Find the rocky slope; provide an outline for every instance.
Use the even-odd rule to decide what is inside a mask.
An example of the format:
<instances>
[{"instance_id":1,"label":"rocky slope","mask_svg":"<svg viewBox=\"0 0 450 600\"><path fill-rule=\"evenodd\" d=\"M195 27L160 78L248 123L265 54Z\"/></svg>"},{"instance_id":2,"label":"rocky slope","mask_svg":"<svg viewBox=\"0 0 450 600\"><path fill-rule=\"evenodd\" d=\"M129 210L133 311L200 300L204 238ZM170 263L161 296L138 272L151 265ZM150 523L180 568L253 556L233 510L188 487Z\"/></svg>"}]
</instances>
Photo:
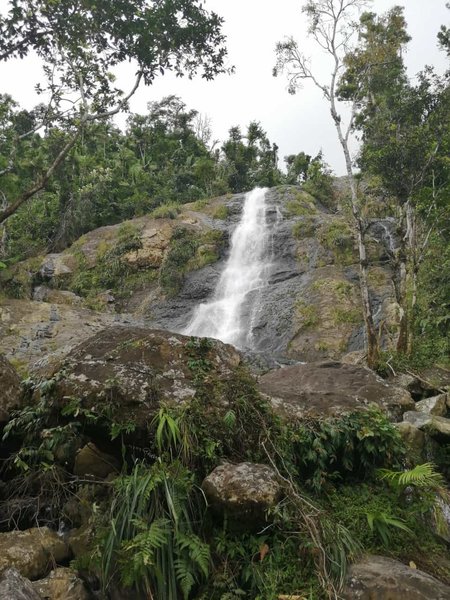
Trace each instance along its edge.
<instances>
[{"instance_id":1,"label":"rocky slope","mask_svg":"<svg viewBox=\"0 0 450 600\"><path fill-rule=\"evenodd\" d=\"M25 369L44 352L65 348L89 335L92 331L115 320L149 325L180 332L186 327L196 306L211 297L227 256L230 235L238 223L242 208L243 194L185 205L173 218L143 217L114 226L100 228L85 235L61 254L52 254L25 261L2 273L0 281L4 296L0 306L0 349ZM305 361L327 358L340 358L349 353L361 351L364 345L362 319L359 297L357 257L350 229L342 213L333 213L308 194L293 185L270 189L267 195L267 218L269 222L271 254L268 266L269 276L253 326L254 349L257 353ZM370 278L376 323L385 346L395 343L398 314L388 256L396 244L390 221L380 220L372 224L370 231Z\"/></svg>"}]
</instances>

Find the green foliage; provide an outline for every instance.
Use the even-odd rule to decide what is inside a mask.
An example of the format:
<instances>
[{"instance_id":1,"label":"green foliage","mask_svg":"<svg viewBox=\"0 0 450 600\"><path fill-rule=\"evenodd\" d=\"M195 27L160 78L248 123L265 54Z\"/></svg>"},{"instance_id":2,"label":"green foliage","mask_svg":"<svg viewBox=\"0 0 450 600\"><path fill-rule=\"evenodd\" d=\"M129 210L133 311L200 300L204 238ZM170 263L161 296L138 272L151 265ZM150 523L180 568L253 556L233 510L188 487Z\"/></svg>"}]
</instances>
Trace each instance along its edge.
<instances>
[{"instance_id":1,"label":"green foliage","mask_svg":"<svg viewBox=\"0 0 450 600\"><path fill-rule=\"evenodd\" d=\"M175 203L169 203L160 206L154 209L150 214L151 217L157 219L167 218L170 219L175 219L180 211L180 206Z\"/></svg>"},{"instance_id":2,"label":"green foliage","mask_svg":"<svg viewBox=\"0 0 450 600\"><path fill-rule=\"evenodd\" d=\"M312 304L308 304L302 300L298 300L295 304L295 309L297 318L299 319L302 327L307 328L313 328L318 324L319 320L319 316L317 306Z\"/></svg>"},{"instance_id":3,"label":"green foliage","mask_svg":"<svg viewBox=\"0 0 450 600\"><path fill-rule=\"evenodd\" d=\"M340 417L301 423L291 431L295 456L294 461L299 474L315 491L320 492L325 483L370 477L377 467L399 464L404 452L400 437L396 429L378 409L374 407L369 410L352 413Z\"/></svg>"},{"instance_id":4,"label":"green foliage","mask_svg":"<svg viewBox=\"0 0 450 600\"><path fill-rule=\"evenodd\" d=\"M178 227L173 232L168 252L160 270L159 277L159 282L162 289L169 297L176 295L181 289L184 279L185 273L202 267L219 259L218 250L222 243L222 233L215 231L206 232L203 234L199 234L193 231L183 227Z\"/></svg>"},{"instance_id":5,"label":"green foliage","mask_svg":"<svg viewBox=\"0 0 450 600\"><path fill-rule=\"evenodd\" d=\"M198 519L204 509L202 498L194 488L192 475L176 461L168 465L158 461L150 468L136 463L130 475L118 478L114 484L115 491L109 514L105 523L105 533L97 548L97 556L101 566L103 586L106 590L117 576L125 585L158 597L176 600L181 596L185 599L189 598L192 589L208 576L210 560L209 548L196 533Z\"/></svg>"},{"instance_id":6,"label":"green foliage","mask_svg":"<svg viewBox=\"0 0 450 600\"><path fill-rule=\"evenodd\" d=\"M354 245L354 239L352 231L349 225L342 219L339 220L335 219L332 222L323 224L319 230L318 235L321 244L327 249L333 253L338 263L346 265L355 262Z\"/></svg>"},{"instance_id":7,"label":"green foliage","mask_svg":"<svg viewBox=\"0 0 450 600\"><path fill-rule=\"evenodd\" d=\"M409 470L401 471L394 471L386 469L380 469L378 473L379 479L388 481L395 489L402 490L406 487L411 486L421 489L438 489L444 487L445 481L441 473L437 472L434 465L430 463L420 464Z\"/></svg>"},{"instance_id":8,"label":"green foliage","mask_svg":"<svg viewBox=\"0 0 450 600\"><path fill-rule=\"evenodd\" d=\"M382 541L382 542L387 548L391 540L392 533L393 533L392 529L399 529L411 534L413 533L405 524L402 520L391 516L383 512L373 513L368 511L367 516L367 521L371 532L377 534Z\"/></svg>"}]
</instances>

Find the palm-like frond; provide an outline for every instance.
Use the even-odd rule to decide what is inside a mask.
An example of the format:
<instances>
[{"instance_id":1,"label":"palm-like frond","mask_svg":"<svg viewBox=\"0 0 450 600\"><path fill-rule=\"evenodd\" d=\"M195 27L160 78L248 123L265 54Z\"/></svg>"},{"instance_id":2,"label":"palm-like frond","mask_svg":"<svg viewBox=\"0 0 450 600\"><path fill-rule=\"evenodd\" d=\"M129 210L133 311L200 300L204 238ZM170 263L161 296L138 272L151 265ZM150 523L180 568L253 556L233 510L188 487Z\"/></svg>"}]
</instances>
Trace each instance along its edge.
<instances>
[{"instance_id":1,"label":"palm-like frond","mask_svg":"<svg viewBox=\"0 0 450 600\"><path fill-rule=\"evenodd\" d=\"M379 469L378 474L379 478L387 481L396 487L403 488L409 486L414 486L418 488L429 488L435 490L444 486L445 482L443 477L440 473L436 471L434 465L428 462L423 464L417 465L412 469L399 472L386 469Z\"/></svg>"}]
</instances>

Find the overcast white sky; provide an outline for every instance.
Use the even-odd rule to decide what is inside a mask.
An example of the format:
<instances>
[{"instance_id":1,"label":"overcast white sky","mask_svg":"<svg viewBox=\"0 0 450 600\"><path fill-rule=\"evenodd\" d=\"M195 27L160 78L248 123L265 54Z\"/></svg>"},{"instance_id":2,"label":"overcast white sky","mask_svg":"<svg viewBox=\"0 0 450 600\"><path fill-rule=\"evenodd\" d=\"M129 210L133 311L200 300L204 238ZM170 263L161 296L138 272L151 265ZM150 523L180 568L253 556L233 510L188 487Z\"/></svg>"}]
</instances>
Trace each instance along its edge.
<instances>
[{"instance_id":1,"label":"overcast white sky","mask_svg":"<svg viewBox=\"0 0 450 600\"><path fill-rule=\"evenodd\" d=\"M211 117L215 139L224 140L231 125L240 125L244 129L251 119L260 121L268 133L270 140L280 146L280 158L302 150L314 155L322 148L326 160L338 175L344 173L344 164L327 108L320 93L308 84L293 97L286 92L286 80L272 77L275 43L287 35L293 35L325 76L330 69L321 61L313 42L307 39L305 17L301 12L302 0L205 0L205 6L225 18L224 30L228 38L229 62L237 67L234 75L223 75L212 81L177 79L167 75L156 80L152 87L139 89L130 106L134 112L145 112L147 102L160 99L169 94L178 94L189 107ZM436 36L441 24L449 22L450 11L445 8L446 0L373 0L371 9L380 14L396 4L404 5L409 32L412 38L405 58L411 77L427 64L435 65L441 73L446 67L446 56L436 46ZM0 64L0 91L11 95L25 107L30 108L39 101L32 90L39 77L39 65L35 59ZM8 5L8 0L0 0L2 13Z\"/></svg>"}]
</instances>

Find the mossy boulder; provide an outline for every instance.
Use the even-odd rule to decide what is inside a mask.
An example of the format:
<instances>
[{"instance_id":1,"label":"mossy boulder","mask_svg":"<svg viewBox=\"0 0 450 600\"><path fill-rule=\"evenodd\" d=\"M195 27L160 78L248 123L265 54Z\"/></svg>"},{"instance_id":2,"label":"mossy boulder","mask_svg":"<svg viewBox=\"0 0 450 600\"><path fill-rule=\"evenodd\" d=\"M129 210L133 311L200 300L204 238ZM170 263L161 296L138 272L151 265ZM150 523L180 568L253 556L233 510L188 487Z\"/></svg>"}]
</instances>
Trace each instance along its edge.
<instances>
[{"instance_id":1,"label":"mossy boulder","mask_svg":"<svg viewBox=\"0 0 450 600\"><path fill-rule=\"evenodd\" d=\"M0 577L0 600L42 600L42 596L35 591L31 582L26 578L22 577L22 576L17 569L11 568L5 571Z\"/></svg>"},{"instance_id":2,"label":"mossy boulder","mask_svg":"<svg viewBox=\"0 0 450 600\"><path fill-rule=\"evenodd\" d=\"M83 407L99 413L107 409L117 421L131 421L138 427L145 427L152 419L162 403L177 406L190 401L196 395L195 368L202 365L194 361L207 361L211 366L211 377L218 381L231 377L233 370L240 364L240 355L233 347L217 341L206 342L203 359L196 356L196 342L188 337L161 330L121 326L112 326L105 329L79 345L61 362L49 376L55 379L55 396L60 404L64 405L70 398L79 400Z\"/></svg>"},{"instance_id":3,"label":"mossy boulder","mask_svg":"<svg viewBox=\"0 0 450 600\"><path fill-rule=\"evenodd\" d=\"M226 463L217 467L205 479L202 484L202 488L209 503L216 512L225 515L236 522L240 522L240 527L253 526L264 521L267 511L275 506L281 498L283 488L274 470L268 465L245 462L237 464Z\"/></svg>"},{"instance_id":4,"label":"mossy boulder","mask_svg":"<svg viewBox=\"0 0 450 600\"><path fill-rule=\"evenodd\" d=\"M83 582L72 569L63 567L52 570L46 578L37 581L32 584L35 590L39 593L40 597L51 600L89 600L91 597L87 591Z\"/></svg>"},{"instance_id":5,"label":"mossy boulder","mask_svg":"<svg viewBox=\"0 0 450 600\"><path fill-rule=\"evenodd\" d=\"M13 531L5 533L0 533L0 574L12 567L18 570L22 576L34 580L46 575L50 567L69 559L70 555L69 548L60 536L55 532L46 527L41 527L20 531Z\"/></svg>"}]
</instances>

